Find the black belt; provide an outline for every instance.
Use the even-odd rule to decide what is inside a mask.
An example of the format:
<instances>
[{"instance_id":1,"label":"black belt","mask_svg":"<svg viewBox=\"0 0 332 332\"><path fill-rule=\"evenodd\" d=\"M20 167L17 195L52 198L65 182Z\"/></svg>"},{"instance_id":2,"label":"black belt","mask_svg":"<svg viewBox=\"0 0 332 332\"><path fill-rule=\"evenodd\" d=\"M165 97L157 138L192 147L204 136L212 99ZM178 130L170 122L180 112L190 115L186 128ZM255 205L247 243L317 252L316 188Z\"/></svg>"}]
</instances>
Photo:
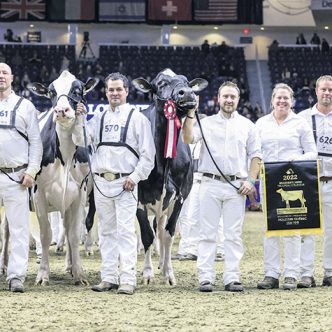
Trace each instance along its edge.
<instances>
[{"instance_id":1,"label":"black belt","mask_svg":"<svg viewBox=\"0 0 332 332\"><path fill-rule=\"evenodd\" d=\"M27 168L27 166L29 165L25 164L24 165L13 168L0 168L0 171L4 173L12 173L17 172L23 169Z\"/></svg>"},{"instance_id":2,"label":"black belt","mask_svg":"<svg viewBox=\"0 0 332 332\"><path fill-rule=\"evenodd\" d=\"M327 182L331 181L332 179L332 177L330 176L322 176L321 178L320 176L320 181Z\"/></svg>"},{"instance_id":3,"label":"black belt","mask_svg":"<svg viewBox=\"0 0 332 332\"><path fill-rule=\"evenodd\" d=\"M227 181L220 175L217 175L209 173L203 173L203 176L211 178L217 180L225 182ZM225 176L229 181L233 181L241 179L241 178L234 175L225 175Z\"/></svg>"},{"instance_id":4,"label":"black belt","mask_svg":"<svg viewBox=\"0 0 332 332\"><path fill-rule=\"evenodd\" d=\"M108 181L112 181L118 179L122 177L125 177L130 175L130 173L116 173L106 172L104 173L94 173L95 175L105 178L112 178L112 179Z\"/></svg>"}]
</instances>

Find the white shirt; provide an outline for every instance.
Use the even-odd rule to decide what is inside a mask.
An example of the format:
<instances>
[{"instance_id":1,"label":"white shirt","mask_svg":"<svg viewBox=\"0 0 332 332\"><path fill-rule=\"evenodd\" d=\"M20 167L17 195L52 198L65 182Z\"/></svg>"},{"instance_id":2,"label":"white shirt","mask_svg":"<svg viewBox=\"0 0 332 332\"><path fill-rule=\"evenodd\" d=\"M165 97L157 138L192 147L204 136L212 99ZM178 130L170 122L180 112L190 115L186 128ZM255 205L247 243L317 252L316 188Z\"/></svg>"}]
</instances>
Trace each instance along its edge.
<instances>
[{"instance_id":1,"label":"white shirt","mask_svg":"<svg viewBox=\"0 0 332 332\"><path fill-rule=\"evenodd\" d=\"M259 136L253 123L246 118L240 115L235 110L229 119L224 117L220 111L218 114L207 117L201 120L202 127L204 136L211 153L221 171L226 175L235 175L241 178L246 178L248 175L248 160L256 157L261 158L260 143ZM210 156L204 143L202 142L198 171L203 173L205 172L220 175ZM202 135L199 126L195 124L193 135L193 143L202 139Z\"/></svg>"},{"instance_id":2,"label":"white shirt","mask_svg":"<svg viewBox=\"0 0 332 332\"><path fill-rule=\"evenodd\" d=\"M314 115L316 123L316 134L317 142L316 141L320 162L320 172L321 176L332 176L332 111L326 115L318 111L316 104L313 107L305 110L299 113L298 115L304 118L312 129L312 115Z\"/></svg>"},{"instance_id":3,"label":"white shirt","mask_svg":"<svg viewBox=\"0 0 332 332\"><path fill-rule=\"evenodd\" d=\"M292 112L291 111L287 118L279 125L272 113L268 114L257 120L256 125L261 139L263 159L266 162L288 161L295 160L313 160L317 158L317 150L312 131L304 119Z\"/></svg>"},{"instance_id":4,"label":"white shirt","mask_svg":"<svg viewBox=\"0 0 332 332\"><path fill-rule=\"evenodd\" d=\"M154 166L155 151L155 147L149 120L141 113L135 109L130 120L127 134L126 143L138 153L139 159L126 147L122 146L100 146L94 154L92 160L92 171L98 173L110 172L115 173L131 173L129 177L136 183L142 180L147 179ZM125 126L129 114L133 106L125 104L115 108L114 112L109 108L103 112L97 113L94 116L87 124L87 144L92 144L96 147L100 143L99 139L100 133L101 118L105 111L102 139L103 142L119 142L120 138L121 128ZM73 138L76 145L84 146L84 139L81 128L80 134L75 128Z\"/></svg>"},{"instance_id":5,"label":"white shirt","mask_svg":"<svg viewBox=\"0 0 332 332\"><path fill-rule=\"evenodd\" d=\"M19 107L16 112L15 128L0 128L0 168L13 168L28 164L27 173L33 177L34 177L40 168L43 150L37 118L37 113L33 104L28 99L23 99ZM11 112L14 108L20 97L13 92L5 99L0 101L0 112ZM28 137L29 143L16 131L18 130Z\"/></svg>"}]
</instances>

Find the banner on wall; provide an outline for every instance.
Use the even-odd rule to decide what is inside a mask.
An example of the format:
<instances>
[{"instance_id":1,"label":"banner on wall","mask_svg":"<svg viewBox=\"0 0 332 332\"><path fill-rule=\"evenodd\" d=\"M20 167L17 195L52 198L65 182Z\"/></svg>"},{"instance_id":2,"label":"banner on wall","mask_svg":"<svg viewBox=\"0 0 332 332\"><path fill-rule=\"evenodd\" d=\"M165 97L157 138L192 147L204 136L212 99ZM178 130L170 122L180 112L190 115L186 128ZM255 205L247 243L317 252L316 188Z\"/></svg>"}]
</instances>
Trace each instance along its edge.
<instances>
[{"instance_id":1,"label":"banner on wall","mask_svg":"<svg viewBox=\"0 0 332 332\"><path fill-rule=\"evenodd\" d=\"M47 19L50 21L94 21L96 18L96 13L95 8L96 4L95 0L47 0Z\"/></svg>"},{"instance_id":2,"label":"banner on wall","mask_svg":"<svg viewBox=\"0 0 332 332\"><path fill-rule=\"evenodd\" d=\"M194 0L194 20L203 22L236 21L238 20L238 0Z\"/></svg>"},{"instance_id":3,"label":"banner on wall","mask_svg":"<svg viewBox=\"0 0 332 332\"><path fill-rule=\"evenodd\" d=\"M310 234L322 234L322 224L319 173L319 161L272 162L263 163L262 171L262 177L264 189L264 199L266 227L266 236L289 236L297 234L303 235Z\"/></svg>"},{"instance_id":4,"label":"banner on wall","mask_svg":"<svg viewBox=\"0 0 332 332\"><path fill-rule=\"evenodd\" d=\"M18 1L14 0L0 0L0 21L6 21L27 20L32 21L45 20L45 0L22 0Z\"/></svg>"},{"instance_id":5,"label":"banner on wall","mask_svg":"<svg viewBox=\"0 0 332 332\"><path fill-rule=\"evenodd\" d=\"M148 20L153 21L172 21L179 22L188 21L192 21L192 0L175 0L171 1L165 0L148 0Z\"/></svg>"},{"instance_id":6,"label":"banner on wall","mask_svg":"<svg viewBox=\"0 0 332 332\"><path fill-rule=\"evenodd\" d=\"M145 16L146 7L145 0L99 0L99 22L114 22L118 21L125 22L144 22L146 17Z\"/></svg>"}]
</instances>

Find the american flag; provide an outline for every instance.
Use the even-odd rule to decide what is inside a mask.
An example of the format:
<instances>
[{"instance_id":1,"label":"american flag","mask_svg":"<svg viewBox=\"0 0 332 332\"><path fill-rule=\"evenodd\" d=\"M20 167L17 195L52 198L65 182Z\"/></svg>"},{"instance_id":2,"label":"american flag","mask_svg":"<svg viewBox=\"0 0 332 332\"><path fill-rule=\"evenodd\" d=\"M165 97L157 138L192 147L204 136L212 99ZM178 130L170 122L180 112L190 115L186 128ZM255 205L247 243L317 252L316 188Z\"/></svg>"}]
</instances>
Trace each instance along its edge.
<instances>
[{"instance_id":1,"label":"american flag","mask_svg":"<svg viewBox=\"0 0 332 332\"><path fill-rule=\"evenodd\" d=\"M45 20L45 0L0 0L0 18L3 20Z\"/></svg>"},{"instance_id":2,"label":"american flag","mask_svg":"<svg viewBox=\"0 0 332 332\"><path fill-rule=\"evenodd\" d=\"M194 0L194 21L207 21L211 22L226 21L238 21L238 15L237 11L238 7L238 0Z\"/></svg>"}]
</instances>

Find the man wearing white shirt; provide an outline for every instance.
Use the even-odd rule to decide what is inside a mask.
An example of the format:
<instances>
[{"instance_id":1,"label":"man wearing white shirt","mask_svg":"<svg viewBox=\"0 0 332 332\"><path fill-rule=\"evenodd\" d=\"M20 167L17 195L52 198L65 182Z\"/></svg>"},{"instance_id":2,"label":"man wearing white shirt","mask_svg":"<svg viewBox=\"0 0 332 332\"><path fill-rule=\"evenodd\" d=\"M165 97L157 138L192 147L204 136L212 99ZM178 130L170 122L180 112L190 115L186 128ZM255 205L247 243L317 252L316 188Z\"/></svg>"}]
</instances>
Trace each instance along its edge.
<instances>
[{"instance_id":1,"label":"man wearing white shirt","mask_svg":"<svg viewBox=\"0 0 332 332\"><path fill-rule=\"evenodd\" d=\"M322 205L324 237L323 254L323 265L324 271L323 286L332 286L332 75L324 75L317 79L315 92L317 97L317 102L314 106L299 113L299 115L307 120L313 131L317 146L318 154L320 161L320 185ZM316 285L314 277L315 243L315 235L302 236L301 257L301 280L298 284L298 288L310 288Z\"/></svg>"},{"instance_id":2,"label":"man wearing white shirt","mask_svg":"<svg viewBox=\"0 0 332 332\"><path fill-rule=\"evenodd\" d=\"M203 134L197 126L193 127L193 111L188 114L183 127L183 135L185 143L195 143L205 138L208 147L215 162L213 162L205 144L202 143L198 167L198 171L203 173L199 196L200 200L200 238L198 246L198 257L197 262L200 291L209 293L213 290L212 285L215 281L216 275L214 265L217 241L218 226L221 216L223 216L225 261L223 279L226 291L236 292L244 290L240 280L240 261L243 255L242 230L245 211L245 198L253 189L253 184L258 174L261 155L259 138L253 123L246 118L238 114L236 110L240 96L239 88L233 82L225 82L220 87L218 93L218 99L220 107L219 113L203 119L201 123ZM250 168L248 172L248 160L251 160ZM220 171L225 175L229 182L224 179Z\"/></svg>"},{"instance_id":3,"label":"man wearing white shirt","mask_svg":"<svg viewBox=\"0 0 332 332\"><path fill-rule=\"evenodd\" d=\"M13 292L24 292L24 288L23 284L25 280L28 265L29 243L29 198L27 188L32 187L35 177L39 170L42 157L42 146L37 119L37 112L33 104L29 101L15 94L12 88L13 77L11 69L6 63L0 63L0 205L4 206L8 222L10 237L10 252L7 270L7 280L9 283L9 289Z\"/></svg>"},{"instance_id":4,"label":"man wearing white shirt","mask_svg":"<svg viewBox=\"0 0 332 332\"><path fill-rule=\"evenodd\" d=\"M118 289L118 294L133 295L136 285L137 241L134 224L137 205L137 185L139 181L147 179L154 166L155 148L150 123L146 117L132 106L126 103L129 89L128 79L120 73L111 73L105 80L106 95L109 102L109 108L103 112L95 115L87 124L87 142L94 145L96 149L92 161L92 171L94 175L95 185L94 190L96 209L99 220L100 248L102 260L101 271L101 283L92 287L92 290L100 292ZM75 134L76 145L84 145L84 140L80 132ZM83 114L83 108L80 104L77 110ZM79 121L83 121L83 117L79 117Z\"/></svg>"}]
</instances>

